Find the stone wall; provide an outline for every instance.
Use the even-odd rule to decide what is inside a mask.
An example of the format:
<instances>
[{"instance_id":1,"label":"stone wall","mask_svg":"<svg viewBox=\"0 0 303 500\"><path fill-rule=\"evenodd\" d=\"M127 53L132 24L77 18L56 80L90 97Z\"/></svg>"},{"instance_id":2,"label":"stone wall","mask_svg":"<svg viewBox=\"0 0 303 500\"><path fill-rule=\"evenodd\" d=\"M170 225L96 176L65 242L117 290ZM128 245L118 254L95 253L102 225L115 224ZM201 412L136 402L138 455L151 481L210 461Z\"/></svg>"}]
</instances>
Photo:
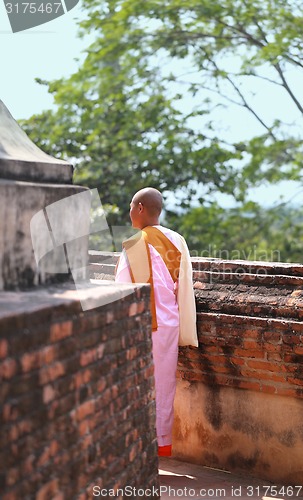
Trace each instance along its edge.
<instances>
[{"instance_id":1,"label":"stone wall","mask_svg":"<svg viewBox=\"0 0 303 500\"><path fill-rule=\"evenodd\" d=\"M45 256L48 260L40 259L39 268L36 264L31 235L30 226L32 217L50 204L86 191L86 188L72 185L60 185L38 184L27 182L0 179L0 258L0 290L24 289L44 283L57 282L66 278L68 274L56 274L61 271L56 262L56 254L49 253ZM80 238L74 241L73 254L77 254L84 263L87 259L87 251L88 243L87 238ZM52 272L48 271L46 266L52 256L54 260ZM43 234L42 241L47 242L47 235Z\"/></svg>"},{"instance_id":2,"label":"stone wall","mask_svg":"<svg viewBox=\"0 0 303 500\"><path fill-rule=\"evenodd\" d=\"M114 285L105 285L82 291L82 299L92 294L103 297L104 306L84 312L81 308L78 293L67 285L21 293L7 292L0 293L0 398L1 402L0 441L0 495L3 500L51 499L64 500L93 498L94 485L97 493L115 488L157 488L157 446L155 432L155 409L149 302L149 287L143 286L135 291L128 284L129 294L123 298ZM156 493L150 498L158 498Z\"/></svg>"}]
</instances>

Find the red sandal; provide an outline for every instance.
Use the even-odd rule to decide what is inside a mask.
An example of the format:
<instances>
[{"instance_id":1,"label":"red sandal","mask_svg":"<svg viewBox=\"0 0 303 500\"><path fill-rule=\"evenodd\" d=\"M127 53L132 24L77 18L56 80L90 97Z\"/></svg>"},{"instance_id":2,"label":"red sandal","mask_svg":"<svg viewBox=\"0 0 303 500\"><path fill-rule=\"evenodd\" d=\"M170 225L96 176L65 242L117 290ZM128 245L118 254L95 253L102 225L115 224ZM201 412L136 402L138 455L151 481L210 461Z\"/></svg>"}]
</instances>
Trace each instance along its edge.
<instances>
[{"instance_id":1,"label":"red sandal","mask_svg":"<svg viewBox=\"0 0 303 500\"><path fill-rule=\"evenodd\" d=\"M158 446L158 456L161 457L170 457L172 454L172 445L166 445L164 446Z\"/></svg>"}]
</instances>

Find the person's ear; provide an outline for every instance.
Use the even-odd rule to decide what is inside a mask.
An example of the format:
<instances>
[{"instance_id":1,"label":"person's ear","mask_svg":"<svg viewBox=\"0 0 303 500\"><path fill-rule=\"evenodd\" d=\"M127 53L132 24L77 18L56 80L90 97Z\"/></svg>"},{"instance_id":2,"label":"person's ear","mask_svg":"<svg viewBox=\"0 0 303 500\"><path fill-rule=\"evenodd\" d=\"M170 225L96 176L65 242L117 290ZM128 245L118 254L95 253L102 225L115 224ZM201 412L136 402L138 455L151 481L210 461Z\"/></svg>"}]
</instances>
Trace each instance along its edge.
<instances>
[{"instance_id":1,"label":"person's ear","mask_svg":"<svg viewBox=\"0 0 303 500\"><path fill-rule=\"evenodd\" d=\"M143 212L143 208L144 208L141 202L138 203L139 212L142 213Z\"/></svg>"}]
</instances>

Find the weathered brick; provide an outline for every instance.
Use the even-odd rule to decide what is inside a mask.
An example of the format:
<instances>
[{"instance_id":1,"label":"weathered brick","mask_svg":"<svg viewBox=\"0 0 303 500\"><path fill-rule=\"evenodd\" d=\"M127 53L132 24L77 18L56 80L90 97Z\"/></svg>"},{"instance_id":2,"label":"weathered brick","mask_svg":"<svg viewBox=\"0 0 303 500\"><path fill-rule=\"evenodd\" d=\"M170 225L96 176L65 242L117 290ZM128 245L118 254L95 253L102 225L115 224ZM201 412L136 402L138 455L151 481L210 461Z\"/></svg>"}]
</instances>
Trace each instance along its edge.
<instances>
[{"instance_id":1,"label":"weathered brick","mask_svg":"<svg viewBox=\"0 0 303 500\"><path fill-rule=\"evenodd\" d=\"M42 486L37 492L36 496L36 500L45 500L53 498L58 492L58 481L57 479L53 479L47 483Z\"/></svg>"},{"instance_id":2,"label":"weathered brick","mask_svg":"<svg viewBox=\"0 0 303 500\"><path fill-rule=\"evenodd\" d=\"M283 361L282 354L278 352L267 352L267 360L270 361L274 361L281 362Z\"/></svg>"},{"instance_id":3,"label":"weathered brick","mask_svg":"<svg viewBox=\"0 0 303 500\"><path fill-rule=\"evenodd\" d=\"M109 324L113 322L115 318L115 316L113 312L114 311L107 311L106 316L106 324Z\"/></svg>"},{"instance_id":4,"label":"weathered brick","mask_svg":"<svg viewBox=\"0 0 303 500\"><path fill-rule=\"evenodd\" d=\"M288 382L289 382L296 385L303 387L303 373L300 373L300 376L294 377L288 377Z\"/></svg>"},{"instance_id":5,"label":"weathered brick","mask_svg":"<svg viewBox=\"0 0 303 500\"><path fill-rule=\"evenodd\" d=\"M49 334L50 326L45 320L40 323L27 328L23 328L14 335L9 338L10 349L14 356L18 355L19 356L26 352L27 352L39 349L41 347L45 347L49 342Z\"/></svg>"},{"instance_id":6,"label":"weathered brick","mask_svg":"<svg viewBox=\"0 0 303 500\"><path fill-rule=\"evenodd\" d=\"M129 316L135 316L138 312L138 304L135 302L133 302L129 307Z\"/></svg>"},{"instance_id":7,"label":"weathered brick","mask_svg":"<svg viewBox=\"0 0 303 500\"><path fill-rule=\"evenodd\" d=\"M234 355L237 356L245 358L255 358L261 360L265 358L265 351L263 350L256 350L258 349L252 350L247 350L239 348L236 348L234 351Z\"/></svg>"},{"instance_id":8,"label":"weathered brick","mask_svg":"<svg viewBox=\"0 0 303 500\"><path fill-rule=\"evenodd\" d=\"M24 477L28 477L34 470L36 457L32 454L26 458L22 464L22 473Z\"/></svg>"},{"instance_id":9,"label":"weathered brick","mask_svg":"<svg viewBox=\"0 0 303 500\"><path fill-rule=\"evenodd\" d=\"M233 356L234 357L230 357L230 361L232 364L241 366L245 365L246 361L245 359Z\"/></svg>"},{"instance_id":10,"label":"weathered brick","mask_svg":"<svg viewBox=\"0 0 303 500\"><path fill-rule=\"evenodd\" d=\"M297 396L297 391L296 387L292 386L287 387L289 388L283 387L278 387L277 390L277 394L279 394L281 396L285 396L292 397L296 398L298 395Z\"/></svg>"},{"instance_id":11,"label":"weathered brick","mask_svg":"<svg viewBox=\"0 0 303 500\"><path fill-rule=\"evenodd\" d=\"M288 352L284 354L284 362L293 364L296 369L296 366L294 365L301 364L303 361L303 356L302 354L298 354L294 352Z\"/></svg>"},{"instance_id":12,"label":"weathered brick","mask_svg":"<svg viewBox=\"0 0 303 500\"><path fill-rule=\"evenodd\" d=\"M285 334L284 336L283 334L282 341L283 343L293 345L297 345L301 343L300 336L298 335L289 335Z\"/></svg>"},{"instance_id":13,"label":"weathered brick","mask_svg":"<svg viewBox=\"0 0 303 500\"><path fill-rule=\"evenodd\" d=\"M262 345L254 340L245 340L245 338L242 342L242 345L244 349L253 350L258 350L259 347L262 347ZM248 354L249 356L249 353Z\"/></svg>"},{"instance_id":14,"label":"weathered brick","mask_svg":"<svg viewBox=\"0 0 303 500\"><path fill-rule=\"evenodd\" d=\"M56 493L55 496L52 497L52 500L65 500L65 497L64 493L59 491L59 492Z\"/></svg>"},{"instance_id":15,"label":"weathered brick","mask_svg":"<svg viewBox=\"0 0 303 500\"><path fill-rule=\"evenodd\" d=\"M90 400L83 403L76 408L72 413L72 417L78 422L82 421L84 419L89 415L93 414L95 409L95 402L94 400Z\"/></svg>"},{"instance_id":16,"label":"weathered brick","mask_svg":"<svg viewBox=\"0 0 303 500\"><path fill-rule=\"evenodd\" d=\"M47 410L47 414L49 419L52 420L66 413L66 414L73 410L75 406L76 402L76 394L72 393L68 394L60 399L52 401L49 406Z\"/></svg>"},{"instance_id":17,"label":"weathered brick","mask_svg":"<svg viewBox=\"0 0 303 500\"><path fill-rule=\"evenodd\" d=\"M247 362L247 366L259 370L265 370L271 372L275 372L286 371L285 367L280 363L275 363L266 361L252 360L248 360Z\"/></svg>"},{"instance_id":18,"label":"weathered brick","mask_svg":"<svg viewBox=\"0 0 303 500\"><path fill-rule=\"evenodd\" d=\"M276 385L267 385L263 383L262 383L261 387L261 391L264 393L273 394L277 394L278 390Z\"/></svg>"},{"instance_id":19,"label":"weathered brick","mask_svg":"<svg viewBox=\"0 0 303 500\"><path fill-rule=\"evenodd\" d=\"M4 493L2 500L19 500L20 498L20 493L21 493L19 489L17 488L13 489L15 490L10 490L9 493Z\"/></svg>"},{"instance_id":20,"label":"weathered brick","mask_svg":"<svg viewBox=\"0 0 303 500\"><path fill-rule=\"evenodd\" d=\"M33 425L31 420L29 419L26 419L19 421L11 426L9 432L9 440L11 441L15 441L19 439L22 435L30 433L33 429Z\"/></svg>"},{"instance_id":21,"label":"weathered brick","mask_svg":"<svg viewBox=\"0 0 303 500\"><path fill-rule=\"evenodd\" d=\"M30 371L35 370L39 368L41 363L40 352L38 351L33 351L35 352L30 352L26 353L22 356L20 361L21 363L21 367L23 372L26 373Z\"/></svg>"},{"instance_id":22,"label":"weathered brick","mask_svg":"<svg viewBox=\"0 0 303 500\"><path fill-rule=\"evenodd\" d=\"M71 320L63 322L52 324L50 328L50 341L52 342L56 342L68 337L72 335L72 327L73 325Z\"/></svg>"},{"instance_id":23,"label":"weathered brick","mask_svg":"<svg viewBox=\"0 0 303 500\"><path fill-rule=\"evenodd\" d=\"M80 334L87 333L95 329L102 329L106 324L107 313L106 310L95 310L91 311L88 311L76 316L73 322L73 334Z\"/></svg>"},{"instance_id":24,"label":"weathered brick","mask_svg":"<svg viewBox=\"0 0 303 500\"><path fill-rule=\"evenodd\" d=\"M80 367L84 367L95 362L103 357L105 346L104 344L99 344L99 345L92 349L82 351L80 355Z\"/></svg>"},{"instance_id":25,"label":"weathered brick","mask_svg":"<svg viewBox=\"0 0 303 500\"><path fill-rule=\"evenodd\" d=\"M0 358L6 358L8 355L8 341L5 339L0 339Z\"/></svg>"},{"instance_id":26,"label":"weathered brick","mask_svg":"<svg viewBox=\"0 0 303 500\"><path fill-rule=\"evenodd\" d=\"M78 371L73 375L75 386L76 390L77 389L82 385L89 383L91 381L92 375L93 372L89 369L83 369L85 370Z\"/></svg>"},{"instance_id":27,"label":"weathered brick","mask_svg":"<svg viewBox=\"0 0 303 500\"><path fill-rule=\"evenodd\" d=\"M303 324L301 321L300 323L296 322L292 322L290 326L293 333L297 332L302 334L303 332Z\"/></svg>"},{"instance_id":28,"label":"weathered brick","mask_svg":"<svg viewBox=\"0 0 303 500\"><path fill-rule=\"evenodd\" d=\"M55 399L56 396L56 392L52 385L49 384L43 387L43 402L46 404Z\"/></svg>"},{"instance_id":29,"label":"weathered brick","mask_svg":"<svg viewBox=\"0 0 303 500\"><path fill-rule=\"evenodd\" d=\"M255 391L260 391L260 384L259 382L255 382L243 379L244 380L240 380L238 386L239 388L244 389Z\"/></svg>"},{"instance_id":30,"label":"weathered brick","mask_svg":"<svg viewBox=\"0 0 303 500\"><path fill-rule=\"evenodd\" d=\"M0 378L6 380L4 379L8 380L15 376L17 372L18 368L18 366L16 360L11 358L7 358L0 362Z\"/></svg>"},{"instance_id":31,"label":"weathered brick","mask_svg":"<svg viewBox=\"0 0 303 500\"><path fill-rule=\"evenodd\" d=\"M59 450L60 452L60 446L58 442L59 441L53 440L42 450L42 453L37 458L35 461L35 465L39 467L42 467L49 462L50 459L56 455Z\"/></svg>"},{"instance_id":32,"label":"weathered brick","mask_svg":"<svg viewBox=\"0 0 303 500\"><path fill-rule=\"evenodd\" d=\"M264 350L267 354L270 353L274 352L278 352L278 353L282 351L283 347L282 348L282 344L270 343L265 342L263 345Z\"/></svg>"},{"instance_id":33,"label":"weathered brick","mask_svg":"<svg viewBox=\"0 0 303 500\"><path fill-rule=\"evenodd\" d=\"M12 402L4 404L3 406L2 413L2 418L4 422L12 422L16 420L19 416L18 406L17 406L16 402L13 402L12 400Z\"/></svg>"},{"instance_id":34,"label":"weathered brick","mask_svg":"<svg viewBox=\"0 0 303 500\"><path fill-rule=\"evenodd\" d=\"M10 468L6 477L6 485L9 486L16 484L19 479L20 475L19 470L18 468Z\"/></svg>"},{"instance_id":35,"label":"weathered brick","mask_svg":"<svg viewBox=\"0 0 303 500\"><path fill-rule=\"evenodd\" d=\"M141 301L137 303L137 312L138 314L142 314L146 309L146 305L144 301L141 300Z\"/></svg>"},{"instance_id":36,"label":"weathered brick","mask_svg":"<svg viewBox=\"0 0 303 500\"><path fill-rule=\"evenodd\" d=\"M273 330L274 331L267 331L263 333L264 340L268 343L274 343L278 344L282 342L282 337L281 333L277 332Z\"/></svg>"},{"instance_id":37,"label":"weathered brick","mask_svg":"<svg viewBox=\"0 0 303 500\"><path fill-rule=\"evenodd\" d=\"M61 362L56 362L42 369L41 370L39 374L39 380L41 385L43 385L53 381L62 376L65 375L65 371L64 364Z\"/></svg>"},{"instance_id":38,"label":"weathered brick","mask_svg":"<svg viewBox=\"0 0 303 500\"><path fill-rule=\"evenodd\" d=\"M248 339L261 339L259 338L263 335L262 334L261 330L251 327L247 327L244 321L244 324L242 324L242 328L240 329L241 335L242 333L243 338Z\"/></svg>"}]
</instances>

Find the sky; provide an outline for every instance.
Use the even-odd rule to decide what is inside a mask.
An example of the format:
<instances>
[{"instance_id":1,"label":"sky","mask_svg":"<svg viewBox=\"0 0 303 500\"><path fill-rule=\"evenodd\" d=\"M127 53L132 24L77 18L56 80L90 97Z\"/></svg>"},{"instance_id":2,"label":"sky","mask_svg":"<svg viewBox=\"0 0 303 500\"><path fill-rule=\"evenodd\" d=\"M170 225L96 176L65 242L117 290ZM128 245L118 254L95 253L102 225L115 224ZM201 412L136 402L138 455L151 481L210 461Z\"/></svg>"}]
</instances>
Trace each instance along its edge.
<instances>
[{"instance_id":1,"label":"sky","mask_svg":"<svg viewBox=\"0 0 303 500\"><path fill-rule=\"evenodd\" d=\"M89 44L76 36L78 30L76 18L83 16L80 3L64 15L52 21L34 28L16 33L12 33L8 17L3 2L0 0L0 69L1 73L0 84L0 97L15 119L28 118L34 114L50 108L53 104L53 100L46 87L40 85L35 82L36 77L47 80L53 80L73 73L78 68L77 57L83 58L82 50Z\"/></svg>"},{"instance_id":2,"label":"sky","mask_svg":"<svg viewBox=\"0 0 303 500\"><path fill-rule=\"evenodd\" d=\"M77 19L84 17L81 7L81 0L73 9L62 16L38 27L16 33L12 33L8 17L4 5L0 0L0 75L0 97L15 119L27 118L46 109L53 107L53 100L46 87L35 82L35 78L51 80L71 75L80 64L76 59L84 59L83 50L88 46L90 41L88 38L80 39L77 35L78 30ZM287 181L275 186L264 185L256 189L251 190L250 197L265 205L270 205L278 203L283 199L293 199L299 202L302 198L301 187L297 182ZM243 124L243 115L238 114L236 107L233 111L233 120L230 128L227 127L227 115L230 119L230 111L218 110L222 130L230 139L236 133L238 138L242 131L258 132L258 125L247 115ZM289 103L278 96L269 95L267 100L266 95L258 104L261 108L266 106L269 114L276 113L277 103L281 114L288 114ZM231 198L220 194L218 200L222 206L229 207L234 203ZM298 88L303 89L303 82L299 82Z\"/></svg>"}]
</instances>

